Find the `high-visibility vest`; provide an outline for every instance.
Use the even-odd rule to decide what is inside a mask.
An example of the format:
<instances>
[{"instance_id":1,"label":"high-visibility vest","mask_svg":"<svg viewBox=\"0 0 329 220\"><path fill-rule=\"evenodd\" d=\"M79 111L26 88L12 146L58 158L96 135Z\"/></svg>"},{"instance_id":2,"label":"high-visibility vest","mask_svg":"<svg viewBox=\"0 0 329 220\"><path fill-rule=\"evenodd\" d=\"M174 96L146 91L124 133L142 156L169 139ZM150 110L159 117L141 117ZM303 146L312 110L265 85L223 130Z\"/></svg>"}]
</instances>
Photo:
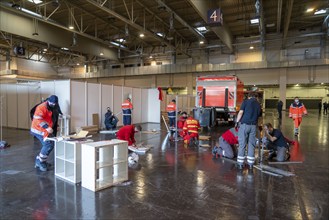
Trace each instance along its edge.
<instances>
[{"instance_id":1,"label":"high-visibility vest","mask_svg":"<svg viewBox=\"0 0 329 220\"><path fill-rule=\"evenodd\" d=\"M304 105L300 102L297 104L295 102L291 104L289 110L289 117L294 118L300 118L304 115L302 114L307 114L307 111Z\"/></svg>"},{"instance_id":2,"label":"high-visibility vest","mask_svg":"<svg viewBox=\"0 0 329 220\"><path fill-rule=\"evenodd\" d=\"M198 133L198 130L200 127L199 121L193 118L194 117L190 117L188 118L187 118L184 124L183 129L183 130L188 132L191 133Z\"/></svg>"},{"instance_id":3,"label":"high-visibility vest","mask_svg":"<svg viewBox=\"0 0 329 220\"><path fill-rule=\"evenodd\" d=\"M132 104L129 100L125 100L122 104L121 108L122 106L122 110L127 109L131 109L132 110L133 109L133 105Z\"/></svg>"},{"instance_id":4,"label":"high-visibility vest","mask_svg":"<svg viewBox=\"0 0 329 220\"><path fill-rule=\"evenodd\" d=\"M176 110L176 104L174 102L170 102L167 106L166 110L168 111L166 112L175 112Z\"/></svg>"},{"instance_id":5,"label":"high-visibility vest","mask_svg":"<svg viewBox=\"0 0 329 220\"><path fill-rule=\"evenodd\" d=\"M46 101L37 106L37 107L34 114L31 126L31 132L37 134L42 135L44 138L48 136L49 134L46 129L48 127L53 127L52 115L52 111L48 109L47 102L48 101Z\"/></svg>"}]
</instances>

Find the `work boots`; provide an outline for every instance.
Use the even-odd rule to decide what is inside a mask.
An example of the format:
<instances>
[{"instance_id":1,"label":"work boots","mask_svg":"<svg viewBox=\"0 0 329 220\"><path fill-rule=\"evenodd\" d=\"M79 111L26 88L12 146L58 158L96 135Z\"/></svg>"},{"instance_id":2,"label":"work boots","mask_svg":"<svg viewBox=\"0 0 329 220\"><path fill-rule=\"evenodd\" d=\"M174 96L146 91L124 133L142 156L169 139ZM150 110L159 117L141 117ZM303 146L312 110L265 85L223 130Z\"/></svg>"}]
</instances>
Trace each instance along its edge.
<instances>
[{"instance_id":1,"label":"work boots","mask_svg":"<svg viewBox=\"0 0 329 220\"><path fill-rule=\"evenodd\" d=\"M35 168L39 168L39 170L44 172L48 170L47 162L46 161L42 162L37 158L36 157L35 164Z\"/></svg>"}]
</instances>

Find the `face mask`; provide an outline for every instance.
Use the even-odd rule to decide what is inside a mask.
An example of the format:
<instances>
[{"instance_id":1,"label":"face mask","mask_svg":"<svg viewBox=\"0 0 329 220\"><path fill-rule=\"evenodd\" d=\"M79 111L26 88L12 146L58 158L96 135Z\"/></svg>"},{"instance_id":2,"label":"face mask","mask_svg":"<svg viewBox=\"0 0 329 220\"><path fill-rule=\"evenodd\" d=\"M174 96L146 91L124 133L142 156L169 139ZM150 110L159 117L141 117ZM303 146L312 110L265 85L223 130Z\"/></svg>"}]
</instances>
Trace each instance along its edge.
<instances>
[{"instance_id":1,"label":"face mask","mask_svg":"<svg viewBox=\"0 0 329 220\"><path fill-rule=\"evenodd\" d=\"M297 99L295 99L295 102L298 103L300 101Z\"/></svg>"}]
</instances>

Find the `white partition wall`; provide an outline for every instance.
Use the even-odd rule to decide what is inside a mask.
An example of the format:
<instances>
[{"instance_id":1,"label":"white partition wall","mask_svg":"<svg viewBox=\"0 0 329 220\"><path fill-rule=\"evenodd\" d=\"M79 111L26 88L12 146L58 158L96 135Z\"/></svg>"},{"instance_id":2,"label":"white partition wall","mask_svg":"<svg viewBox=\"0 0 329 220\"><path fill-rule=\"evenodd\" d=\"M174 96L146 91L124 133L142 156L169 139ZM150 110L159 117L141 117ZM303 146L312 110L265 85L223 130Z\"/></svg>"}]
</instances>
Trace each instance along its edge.
<instances>
[{"instance_id":1,"label":"white partition wall","mask_svg":"<svg viewBox=\"0 0 329 220\"><path fill-rule=\"evenodd\" d=\"M8 126L7 119L7 85L5 84L0 84L0 99L1 97L0 104L0 111L2 111L2 126L6 126L6 127ZM0 120L1 122L1 118Z\"/></svg>"},{"instance_id":2,"label":"white partition wall","mask_svg":"<svg viewBox=\"0 0 329 220\"><path fill-rule=\"evenodd\" d=\"M70 133L75 132L77 127L92 125L92 113L98 113L100 117L99 123L100 128L104 128L104 116L106 112L106 108L109 106L115 114L121 112L121 103L131 94L132 102L134 106L132 122L137 123L153 122L160 123L160 102L158 99L158 89L143 89L126 87L82 82L66 80L60 80L58 81L51 81L21 84L1 84L0 90L3 97L3 105L2 114L3 126L17 128L29 129L31 124L30 115L29 116L30 109L40 102L42 98L44 99L53 94L58 96L59 100L59 104L64 115L70 115ZM118 126L122 126L122 114L118 115L119 121Z\"/></svg>"},{"instance_id":3,"label":"white partition wall","mask_svg":"<svg viewBox=\"0 0 329 220\"><path fill-rule=\"evenodd\" d=\"M141 100L141 105L144 107L141 115L141 121L146 122L148 122L148 97L147 99L148 95L148 89L142 89L141 92L142 99Z\"/></svg>"},{"instance_id":4,"label":"white partition wall","mask_svg":"<svg viewBox=\"0 0 329 220\"><path fill-rule=\"evenodd\" d=\"M16 84L8 84L7 87L7 111L8 109L7 116L8 117L7 126L10 127L17 128L18 123L17 112L18 114L17 96L17 88Z\"/></svg>"},{"instance_id":5,"label":"white partition wall","mask_svg":"<svg viewBox=\"0 0 329 220\"><path fill-rule=\"evenodd\" d=\"M29 90L28 89L29 85L17 85L17 104L18 106L17 111L18 109L17 116L17 127L22 129L26 129L29 128L30 124L30 120L29 113L30 109L29 108L29 99L28 101L29 96L28 94Z\"/></svg>"},{"instance_id":6,"label":"white partition wall","mask_svg":"<svg viewBox=\"0 0 329 220\"><path fill-rule=\"evenodd\" d=\"M101 113L100 118L101 122L101 128L103 128L105 127L104 122L105 118L105 114L107 111L107 107L110 107L112 112L113 110L113 85L101 85Z\"/></svg>"},{"instance_id":7,"label":"white partition wall","mask_svg":"<svg viewBox=\"0 0 329 220\"><path fill-rule=\"evenodd\" d=\"M87 84L87 115L88 119L87 124L88 126L93 125L93 121L92 115L95 114L99 114L100 116L100 101L101 97L100 90L100 84L88 83ZM98 124L100 123L98 120Z\"/></svg>"},{"instance_id":8,"label":"white partition wall","mask_svg":"<svg viewBox=\"0 0 329 220\"><path fill-rule=\"evenodd\" d=\"M132 100L135 100L133 104L134 107L132 117L132 122L135 123L141 123L142 121L142 111L143 107L142 104L142 100L141 89L137 88L133 88L132 91Z\"/></svg>"},{"instance_id":9,"label":"white partition wall","mask_svg":"<svg viewBox=\"0 0 329 220\"><path fill-rule=\"evenodd\" d=\"M116 115L116 113L121 112L121 105L123 101L122 96L123 98L122 91L122 87L120 86L113 86L113 111ZM119 120L118 125L119 126L123 125L122 114L119 114L118 116Z\"/></svg>"},{"instance_id":10,"label":"white partition wall","mask_svg":"<svg viewBox=\"0 0 329 220\"><path fill-rule=\"evenodd\" d=\"M75 131L77 126L78 127L85 126L87 125L87 108L86 103L87 105L86 98L86 91L85 86L86 88L86 83L82 82L71 81L71 122L70 131Z\"/></svg>"},{"instance_id":11,"label":"white partition wall","mask_svg":"<svg viewBox=\"0 0 329 220\"><path fill-rule=\"evenodd\" d=\"M149 122L156 123L160 123L160 103L161 101L157 98L159 97L159 93L157 89L149 89L148 92L148 117L147 121Z\"/></svg>"}]
</instances>

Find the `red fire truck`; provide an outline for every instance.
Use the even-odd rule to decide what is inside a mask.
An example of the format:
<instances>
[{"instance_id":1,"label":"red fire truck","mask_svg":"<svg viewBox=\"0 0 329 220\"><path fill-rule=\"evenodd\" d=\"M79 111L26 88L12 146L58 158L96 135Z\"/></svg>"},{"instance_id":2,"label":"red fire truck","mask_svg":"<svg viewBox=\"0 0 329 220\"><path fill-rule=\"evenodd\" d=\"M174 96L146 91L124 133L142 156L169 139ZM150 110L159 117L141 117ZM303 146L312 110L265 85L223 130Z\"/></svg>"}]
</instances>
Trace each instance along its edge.
<instances>
[{"instance_id":1,"label":"red fire truck","mask_svg":"<svg viewBox=\"0 0 329 220\"><path fill-rule=\"evenodd\" d=\"M196 100L196 107L195 111L198 112L199 110L199 114L195 114L199 120L202 125L200 126L212 126L214 122L217 123L220 121L226 121L224 122L234 123L238 111L243 101L244 95L243 89L245 84L235 76L201 76L196 78L196 89L197 93ZM201 115L206 114L209 110L210 117ZM206 120L202 120L205 117L206 117ZM208 117L210 121L208 124ZM205 123L201 122L205 121Z\"/></svg>"}]
</instances>

